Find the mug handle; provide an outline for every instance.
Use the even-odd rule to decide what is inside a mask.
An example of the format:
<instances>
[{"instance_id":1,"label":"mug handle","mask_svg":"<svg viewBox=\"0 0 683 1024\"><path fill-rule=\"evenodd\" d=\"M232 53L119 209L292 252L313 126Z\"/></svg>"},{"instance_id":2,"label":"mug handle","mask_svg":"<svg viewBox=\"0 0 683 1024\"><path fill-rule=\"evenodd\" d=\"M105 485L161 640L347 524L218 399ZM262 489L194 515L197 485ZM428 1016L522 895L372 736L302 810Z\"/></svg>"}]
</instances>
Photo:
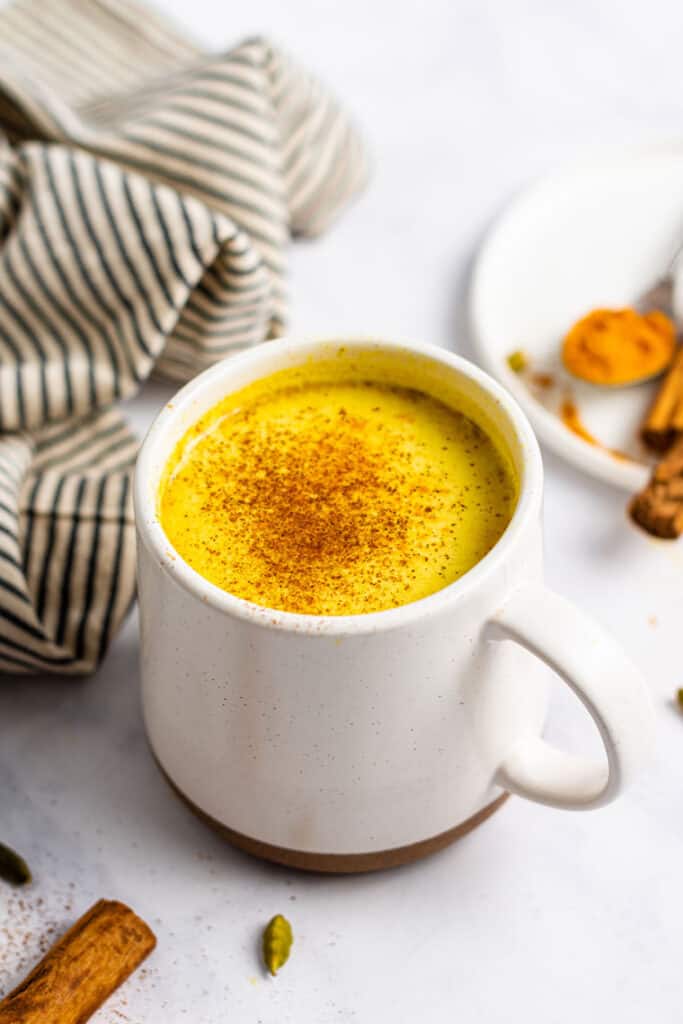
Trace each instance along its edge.
<instances>
[{"instance_id":1,"label":"mug handle","mask_svg":"<svg viewBox=\"0 0 683 1024\"><path fill-rule=\"evenodd\" d=\"M487 625L487 638L495 641L511 640L521 645L543 661L561 677L579 698L597 726L606 751L606 763L565 753L536 736L523 737L512 749L497 770L495 781L508 791L550 806L571 809L590 809L609 803L619 795L652 747L654 740L654 708L642 676L613 639L591 619L568 601L541 585L527 585L512 597Z\"/></svg>"}]
</instances>

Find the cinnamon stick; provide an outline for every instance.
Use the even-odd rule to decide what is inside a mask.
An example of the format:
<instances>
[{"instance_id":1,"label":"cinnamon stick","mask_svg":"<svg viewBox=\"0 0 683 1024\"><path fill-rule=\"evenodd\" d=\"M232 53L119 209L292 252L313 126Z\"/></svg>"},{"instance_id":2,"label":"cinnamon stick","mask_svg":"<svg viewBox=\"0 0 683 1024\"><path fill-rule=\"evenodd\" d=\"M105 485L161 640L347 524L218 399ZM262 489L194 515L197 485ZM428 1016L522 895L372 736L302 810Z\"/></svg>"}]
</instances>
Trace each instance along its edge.
<instances>
[{"instance_id":1,"label":"cinnamon stick","mask_svg":"<svg viewBox=\"0 0 683 1024\"><path fill-rule=\"evenodd\" d=\"M155 947L156 939L149 927L124 904L114 901L100 900L83 915L48 952L21 984L0 1001L0 1024L83 1024L140 964Z\"/></svg>"},{"instance_id":2,"label":"cinnamon stick","mask_svg":"<svg viewBox=\"0 0 683 1024\"><path fill-rule=\"evenodd\" d=\"M678 433L683 431L683 344L679 349L657 393L641 430L641 435L644 442L655 451L664 452L670 447Z\"/></svg>"},{"instance_id":3,"label":"cinnamon stick","mask_svg":"<svg viewBox=\"0 0 683 1024\"><path fill-rule=\"evenodd\" d=\"M654 536L666 539L674 539L683 534L683 435L681 435L656 468L650 481L644 490L634 498L630 508L631 516L641 527Z\"/></svg>"}]
</instances>

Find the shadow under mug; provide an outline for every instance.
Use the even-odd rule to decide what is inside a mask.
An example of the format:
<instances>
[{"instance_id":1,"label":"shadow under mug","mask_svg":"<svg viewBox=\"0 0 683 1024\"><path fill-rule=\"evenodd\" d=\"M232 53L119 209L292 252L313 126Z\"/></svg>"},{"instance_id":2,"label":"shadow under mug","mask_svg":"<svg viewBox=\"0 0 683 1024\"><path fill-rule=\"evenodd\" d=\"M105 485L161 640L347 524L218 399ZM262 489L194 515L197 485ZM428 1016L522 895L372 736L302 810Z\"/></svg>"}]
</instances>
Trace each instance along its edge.
<instances>
[{"instance_id":1,"label":"shadow under mug","mask_svg":"<svg viewBox=\"0 0 683 1024\"><path fill-rule=\"evenodd\" d=\"M217 364L189 383L160 413L141 448L135 477L143 710L149 740L158 763L177 792L236 845L265 858L305 869L345 872L395 866L441 848L486 818L510 792L556 808L592 808L608 803L620 793L653 743L654 713L643 679L620 648L593 620L543 585L541 520L542 466L538 444L525 417L510 395L476 366L442 349L374 339L292 340L283 338ZM404 374L411 360L420 367L420 379L449 386L496 428L510 451L519 480L519 499L508 529L487 556L459 580L422 600L390 610L362 615L317 617L264 609L223 591L197 574L172 548L161 527L157 509L160 478L176 443L189 427L224 396L278 370L320 359L353 357L370 353ZM548 665L571 687L598 728L606 756L598 762L563 752L541 739L548 698Z\"/></svg>"}]
</instances>

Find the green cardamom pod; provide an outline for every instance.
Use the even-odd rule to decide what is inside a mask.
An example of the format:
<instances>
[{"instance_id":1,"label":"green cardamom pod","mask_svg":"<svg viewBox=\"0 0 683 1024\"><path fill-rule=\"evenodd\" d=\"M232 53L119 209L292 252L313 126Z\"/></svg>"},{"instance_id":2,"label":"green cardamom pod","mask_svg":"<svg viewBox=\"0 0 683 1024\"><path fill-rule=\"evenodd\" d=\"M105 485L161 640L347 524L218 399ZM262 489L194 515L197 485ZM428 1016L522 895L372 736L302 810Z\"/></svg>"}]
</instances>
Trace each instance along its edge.
<instances>
[{"instance_id":1,"label":"green cardamom pod","mask_svg":"<svg viewBox=\"0 0 683 1024\"><path fill-rule=\"evenodd\" d=\"M32 879L30 870L24 859L9 847L0 842L0 878L14 885L20 886L29 883Z\"/></svg>"},{"instance_id":2,"label":"green cardamom pod","mask_svg":"<svg viewBox=\"0 0 683 1024\"><path fill-rule=\"evenodd\" d=\"M272 918L264 931L262 943L264 962L271 975L275 976L277 972L288 960L293 942L293 935L290 923L284 916L278 914Z\"/></svg>"}]
</instances>

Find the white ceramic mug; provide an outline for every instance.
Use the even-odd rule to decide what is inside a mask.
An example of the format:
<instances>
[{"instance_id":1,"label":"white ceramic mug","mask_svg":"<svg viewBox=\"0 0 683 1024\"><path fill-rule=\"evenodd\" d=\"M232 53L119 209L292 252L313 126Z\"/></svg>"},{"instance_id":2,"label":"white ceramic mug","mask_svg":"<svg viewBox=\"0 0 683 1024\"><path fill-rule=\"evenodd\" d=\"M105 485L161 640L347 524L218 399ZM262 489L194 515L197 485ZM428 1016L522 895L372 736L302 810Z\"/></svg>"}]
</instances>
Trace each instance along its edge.
<instances>
[{"instance_id":1,"label":"white ceramic mug","mask_svg":"<svg viewBox=\"0 0 683 1024\"><path fill-rule=\"evenodd\" d=\"M163 409L146 438L138 460L135 485L144 717L153 752L175 789L235 843L262 856L296 866L324 870L360 870L398 864L440 847L484 819L509 792L559 808L595 808L616 798L653 744L653 709L641 676L618 646L594 621L543 585L541 524L542 464L536 439L515 400L478 368L445 350L393 342L345 339L341 341L278 340L218 364L194 379ZM347 354L371 350L399 366L407 357L418 358L435 380L446 381L500 431L515 463L521 492L510 526L489 554L462 578L421 601L386 611L356 616L318 617L264 609L223 591L201 577L172 549L157 515L159 481L172 449L187 428L225 395L277 370L334 354L342 347ZM600 732L606 757L596 762L556 750L542 739L550 665L579 697Z\"/></svg>"}]
</instances>

